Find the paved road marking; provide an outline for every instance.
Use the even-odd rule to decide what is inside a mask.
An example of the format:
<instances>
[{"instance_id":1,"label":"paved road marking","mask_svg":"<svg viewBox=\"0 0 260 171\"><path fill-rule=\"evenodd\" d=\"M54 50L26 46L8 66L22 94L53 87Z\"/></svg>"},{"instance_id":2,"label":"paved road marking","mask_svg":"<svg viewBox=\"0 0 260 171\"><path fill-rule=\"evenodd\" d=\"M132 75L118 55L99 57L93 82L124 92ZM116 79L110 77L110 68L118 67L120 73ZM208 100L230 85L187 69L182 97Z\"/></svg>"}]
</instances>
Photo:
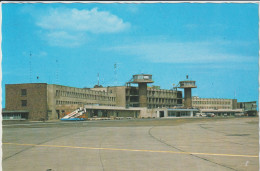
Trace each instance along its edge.
<instances>
[{"instance_id":1,"label":"paved road marking","mask_svg":"<svg viewBox=\"0 0 260 171\"><path fill-rule=\"evenodd\" d=\"M246 157L253 158L257 158L260 156L254 155L248 155L230 154L224 154L208 153L204 153L186 152L168 151L149 150L144 150L132 149L128 149L110 148L106 148L88 147L73 146L69 146L51 145L43 145L31 144L27 144L9 143L1 143L4 145L9 145L26 146L44 147L48 147L65 148L82 149L100 150L104 150L119 151L124 151L141 152L147 152L162 153L166 153L183 154L189 154L200 155L215 156L219 156L236 157Z\"/></svg>"},{"instance_id":2,"label":"paved road marking","mask_svg":"<svg viewBox=\"0 0 260 171\"><path fill-rule=\"evenodd\" d=\"M82 121L78 122L64 122L50 123L35 123L21 124L14 124L2 125L3 127L14 126L22 126L37 125L46 125L57 124L55 125L62 124L73 124L82 123L86 123L88 122L85 121ZM93 122L97 122L98 121L94 121ZM93 121L90 122L87 123L89 123L90 123Z\"/></svg>"},{"instance_id":3,"label":"paved road marking","mask_svg":"<svg viewBox=\"0 0 260 171\"><path fill-rule=\"evenodd\" d=\"M32 125L45 125L56 124L58 123L30 123L26 124L14 124L2 125L3 127L14 126L26 126L29 125L27 126Z\"/></svg>"}]
</instances>

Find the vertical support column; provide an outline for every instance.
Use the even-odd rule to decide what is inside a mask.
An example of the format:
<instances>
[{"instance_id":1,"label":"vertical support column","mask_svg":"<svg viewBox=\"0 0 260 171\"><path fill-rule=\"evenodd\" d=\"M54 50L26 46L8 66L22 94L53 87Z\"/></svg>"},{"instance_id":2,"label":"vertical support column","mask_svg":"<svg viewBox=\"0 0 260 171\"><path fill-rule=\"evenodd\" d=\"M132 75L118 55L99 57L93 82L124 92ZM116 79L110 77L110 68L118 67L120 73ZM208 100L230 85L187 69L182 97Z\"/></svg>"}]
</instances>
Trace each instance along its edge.
<instances>
[{"instance_id":1,"label":"vertical support column","mask_svg":"<svg viewBox=\"0 0 260 171\"><path fill-rule=\"evenodd\" d=\"M184 88L184 98L185 102L184 100L184 106L187 108L191 108L192 106L191 92L191 88Z\"/></svg>"},{"instance_id":2,"label":"vertical support column","mask_svg":"<svg viewBox=\"0 0 260 171\"><path fill-rule=\"evenodd\" d=\"M139 92L139 101L140 107L147 107L147 83L140 83L138 84Z\"/></svg>"},{"instance_id":3,"label":"vertical support column","mask_svg":"<svg viewBox=\"0 0 260 171\"><path fill-rule=\"evenodd\" d=\"M168 117L168 110L166 110L168 109L164 110L165 114L165 117Z\"/></svg>"},{"instance_id":4,"label":"vertical support column","mask_svg":"<svg viewBox=\"0 0 260 171\"><path fill-rule=\"evenodd\" d=\"M157 118L160 118L160 111L157 111Z\"/></svg>"},{"instance_id":5,"label":"vertical support column","mask_svg":"<svg viewBox=\"0 0 260 171\"><path fill-rule=\"evenodd\" d=\"M190 117L193 117L193 111L190 111Z\"/></svg>"}]
</instances>

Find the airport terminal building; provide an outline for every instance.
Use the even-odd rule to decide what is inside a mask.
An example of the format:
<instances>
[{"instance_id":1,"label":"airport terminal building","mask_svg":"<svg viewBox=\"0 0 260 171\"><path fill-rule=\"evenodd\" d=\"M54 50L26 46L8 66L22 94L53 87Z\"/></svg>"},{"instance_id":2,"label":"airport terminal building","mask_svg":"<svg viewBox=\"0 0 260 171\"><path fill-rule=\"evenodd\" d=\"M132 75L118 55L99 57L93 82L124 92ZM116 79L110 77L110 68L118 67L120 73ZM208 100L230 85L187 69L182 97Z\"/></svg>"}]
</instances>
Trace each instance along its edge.
<instances>
[{"instance_id":1,"label":"airport terminal building","mask_svg":"<svg viewBox=\"0 0 260 171\"><path fill-rule=\"evenodd\" d=\"M195 81L181 81L180 88L184 88L184 98L182 91L177 90L177 88L169 90L162 89L158 86L154 86L148 87L147 84L152 83L152 75L146 74L133 75L133 79L124 86L114 86L108 87L96 86L93 88L79 88L53 84L41 83L7 84L5 85L6 93L6 108L2 111L3 119L22 119L39 121L37 120L56 120L73 111L81 107L85 108L87 118L96 117L132 117L136 118L155 117L192 117L201 112L208 113L217 113L222 110L222 112L219 116L228 111L230 115L234 115L237 113L241 113L244 111L243 106L252 106L252 104L247 104L246 102L238 103L236 99L214 99L194 97L191 96L191 88L196 88ZM252 113L252 110L256 111L256 101L253 109L247 110ZM132 86L132 84L138 84L138 86Z\"/></svg>"},{"instance_id":2,"label":"airport terminal building","mask_svg":"<svg viewBox=\"0 0 260 171\"><path fill-rule=\"evenodd\" d=\"M6 84L6 107L3 113L3 119L17 119L40 120L56 120L80 107L88 106L92 106L93 110L88 109L88 117L98 116L99 117L106 117L111 115L111 109L114 116L127 116L126 112L130 116L139 117L142 112L142 116L146 116L145 112L152 111L152 113L157 113L152 109L157 108L168 108L182 106L182 91L172 90L158 89L158 87L145 87L146 90L144 94L142 88L141 88L133 86L129 85L124 86L104 87L99 86L94 88L80 88L44 83L27 83L23 84ZM140 96L144 96L145 100L140 100ZM146 80L151 80L151 75L147 75L150 77ZM141 92L145 95L140 95Z\"/></svg>"}]
</instances>

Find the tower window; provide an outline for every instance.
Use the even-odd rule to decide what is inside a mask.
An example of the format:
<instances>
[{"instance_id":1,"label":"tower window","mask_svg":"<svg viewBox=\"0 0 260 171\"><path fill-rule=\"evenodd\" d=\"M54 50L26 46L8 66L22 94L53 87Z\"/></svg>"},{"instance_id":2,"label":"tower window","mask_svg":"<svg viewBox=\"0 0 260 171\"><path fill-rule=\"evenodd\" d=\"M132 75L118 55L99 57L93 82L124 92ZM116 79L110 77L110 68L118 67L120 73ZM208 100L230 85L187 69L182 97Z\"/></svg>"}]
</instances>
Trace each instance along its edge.
<instances>
[{"instance_id":1,"label":"tower window","mask_svg":"<svg viewBox=\"0 0 260 171\"><path fill-rule=\"evenodd\" d=\"M27 106L27 100L21 100L21 106Z\"/></svg>"},{"instance_id":2,"label":"tower window","mask_svg":"<svg viewBox=\"0 0 260 171\"><path fill-rule=\"evenodd\" d=\"M25 89L21 89L21 94L22 96L26 96L27 94L27 90Z\"/></svg>"}]
</instances>

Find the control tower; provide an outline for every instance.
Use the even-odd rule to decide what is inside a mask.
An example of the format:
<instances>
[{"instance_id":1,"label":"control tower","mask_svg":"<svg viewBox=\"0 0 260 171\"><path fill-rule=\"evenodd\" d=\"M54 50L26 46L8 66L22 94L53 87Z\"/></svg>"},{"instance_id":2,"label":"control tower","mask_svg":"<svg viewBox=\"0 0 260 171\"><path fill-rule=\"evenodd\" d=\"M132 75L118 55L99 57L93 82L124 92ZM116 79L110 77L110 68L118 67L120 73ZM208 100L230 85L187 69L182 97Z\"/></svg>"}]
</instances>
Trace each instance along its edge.
<instances>
[{"instance_id":1,"label":"control tower","mask_svg":"<svg viewBox=\"0 0 260 171\"><path fill-rule=\"evenodd\" d=\"M197 88L196 84L195 86L195 81L190 81L190 80L188 81L180 81L179 83L180 87L178 88L183 88L184 90L184 107L187 108L192 108L192 95L191 88Z\"/></svg>"},{"instance_id":2,"label":"control tower","mask_svg":"<svg viewBox=\"0 0 260 171\"><path fill-rule=\"evenodd\" d=\"M139 94L139 106L142 107L147 107L147 84L149 83L153 83L154 81L152 79L152 75L148 74L136 74L138 75L133 75L133 79L132 79L131 83L136 83L138 84Z\"/></svg>"}]
</instances>

